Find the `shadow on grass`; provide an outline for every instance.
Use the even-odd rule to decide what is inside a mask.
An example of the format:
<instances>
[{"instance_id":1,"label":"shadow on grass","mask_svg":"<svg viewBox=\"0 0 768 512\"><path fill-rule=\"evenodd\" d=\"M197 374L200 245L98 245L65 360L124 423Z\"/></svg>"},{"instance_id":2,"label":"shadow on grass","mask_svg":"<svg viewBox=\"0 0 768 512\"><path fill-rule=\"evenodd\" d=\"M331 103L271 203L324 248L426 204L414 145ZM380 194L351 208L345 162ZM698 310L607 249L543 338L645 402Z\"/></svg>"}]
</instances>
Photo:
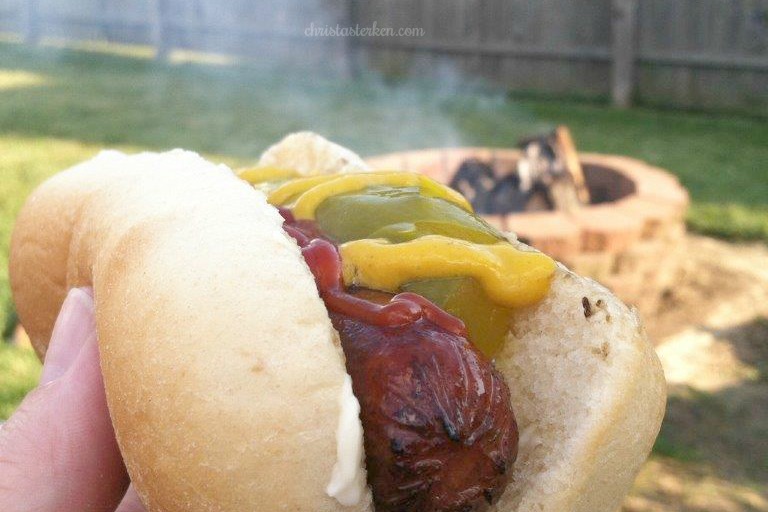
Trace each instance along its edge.
<instances>
[{"instance_id":1,"label":"shadow on grass","mask_svg":"<svg viewBox=\"0 0 768 512\"><path fill-rule=\"evenodd\" d=\"M660 434L654 447L654 453L680 461L700 463L707 467L720 478L745 482L768 487L768 319L761 317L742 325L714 332L717 337L730 340L735 355L746 365L756 369L755 377L714 392L705 392L685 385L675 385L670 388L667 410Z\"/></svg>"}]
</instances>

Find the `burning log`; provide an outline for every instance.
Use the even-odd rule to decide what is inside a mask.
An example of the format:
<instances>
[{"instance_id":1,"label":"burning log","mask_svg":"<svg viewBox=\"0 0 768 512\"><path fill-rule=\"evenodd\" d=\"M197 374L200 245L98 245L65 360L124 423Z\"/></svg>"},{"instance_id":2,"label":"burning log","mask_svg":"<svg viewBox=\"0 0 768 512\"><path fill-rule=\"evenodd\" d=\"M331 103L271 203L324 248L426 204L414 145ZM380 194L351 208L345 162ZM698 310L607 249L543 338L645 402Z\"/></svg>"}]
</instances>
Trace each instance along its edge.
<instances>
[{"instance_id":1,"label":"burning log","mask_svg":"<svg viewBox=\"0 0 768 512\"><path fill-rule=\"evenodd\" d=\"M463 161L450 183L451 187L463 193L470 201L479 214L503 214L522 211L557 210L572 213L590 202L590 197L572 137L567 127L560 126L551 133L522 140L519 144L523 154L517 163L515 172L499 175L492 164L473 158Z\"/></svg>"},{"instance_id":2,"label":"burning log","mask_svg":"<svg viewBox=\"0 0 768 512\"><path fill-rule=\"evenodd\" d=\"M574 142L569 129L566 126L562 125L556 128L555 132L556 148L559 148L561 157L564 163L566 170L572 177L579 201L583 204L590 204L590 194L585 180L583 171Z\"/></svg>"}]
</instances>

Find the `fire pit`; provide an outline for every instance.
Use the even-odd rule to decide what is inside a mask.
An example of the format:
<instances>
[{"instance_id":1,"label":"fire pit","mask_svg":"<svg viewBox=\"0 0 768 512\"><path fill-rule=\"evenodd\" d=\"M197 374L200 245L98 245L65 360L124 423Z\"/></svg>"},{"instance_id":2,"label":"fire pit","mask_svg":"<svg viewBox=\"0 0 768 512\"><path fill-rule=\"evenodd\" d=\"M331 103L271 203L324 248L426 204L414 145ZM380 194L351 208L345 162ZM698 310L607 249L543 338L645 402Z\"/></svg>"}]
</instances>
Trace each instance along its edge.
<instances>
[{"instance_id":1,"label":"fire pit","mask_svg":"<svg viewBox=\"0 0 768 512\"><path fill-rule=\"evenodd\" d=\"M649 313L655 310L663 293L673 285L680 261L681 241L685 232L684 217L688 204L688 193L671 174L636 159L612 155L580 153L579 158L590 199L589 204L572 211L534 211L488 214L482 215L487 221L503 231L514 231L521 240L554 257L579 273L592 277L610 288L626 301ZM451 183L461 164L473 158L487 164L498 179L515 173L522 154L520 150L468 147L470 148L430 149L388 154L368 158L367 162L374 168L410 170L423 173L442 183Z\"/></svg>"}]
</instances>

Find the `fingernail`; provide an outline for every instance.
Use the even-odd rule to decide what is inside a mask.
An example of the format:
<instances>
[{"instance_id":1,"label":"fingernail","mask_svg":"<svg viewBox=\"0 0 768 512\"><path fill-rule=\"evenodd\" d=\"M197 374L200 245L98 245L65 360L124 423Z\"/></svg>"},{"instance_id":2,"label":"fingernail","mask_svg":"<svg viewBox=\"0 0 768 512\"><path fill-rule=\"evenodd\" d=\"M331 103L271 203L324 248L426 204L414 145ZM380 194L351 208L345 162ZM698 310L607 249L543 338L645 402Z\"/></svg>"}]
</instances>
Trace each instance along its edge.
<instances>
[{"instance_id":1,"label":"fingernail","mask_svg":"<svg viewBox=\"0 0 768 512\"><path fill-rule=\"evenodd\" d=\"M73 288L68 293L55 324L42 369L40 384L46 384L62 376L76 359L87 339L95 335L94 306L90 288Z\"/></svg>"}]
</instances>

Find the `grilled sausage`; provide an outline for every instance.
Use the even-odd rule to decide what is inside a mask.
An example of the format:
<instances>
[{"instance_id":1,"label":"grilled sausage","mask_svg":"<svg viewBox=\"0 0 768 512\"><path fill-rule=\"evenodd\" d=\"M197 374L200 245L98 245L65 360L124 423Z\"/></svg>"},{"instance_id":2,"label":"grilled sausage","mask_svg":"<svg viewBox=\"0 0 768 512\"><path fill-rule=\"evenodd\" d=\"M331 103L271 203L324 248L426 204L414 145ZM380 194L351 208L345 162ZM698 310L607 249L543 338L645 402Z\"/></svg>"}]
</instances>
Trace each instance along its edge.
<instances>
[{"instance_id":1,"label":"grilled sausage","mask_svg":"<svg viewBox=\"0 0 768 512\"><path fill-rule=\"evenodd\" d=\"M377 511L390 512L400 511L451 512L483 510L501 494L509 477L507 472L517 455L518 434L506 384L490 362L463 337L440 328L426 319L398 328L374 326L351 317L331 312L331 320L340 335L348 372L352 378L354 392L360 402L369 483L372 487Z\"/></svg>"}]
</instances>

